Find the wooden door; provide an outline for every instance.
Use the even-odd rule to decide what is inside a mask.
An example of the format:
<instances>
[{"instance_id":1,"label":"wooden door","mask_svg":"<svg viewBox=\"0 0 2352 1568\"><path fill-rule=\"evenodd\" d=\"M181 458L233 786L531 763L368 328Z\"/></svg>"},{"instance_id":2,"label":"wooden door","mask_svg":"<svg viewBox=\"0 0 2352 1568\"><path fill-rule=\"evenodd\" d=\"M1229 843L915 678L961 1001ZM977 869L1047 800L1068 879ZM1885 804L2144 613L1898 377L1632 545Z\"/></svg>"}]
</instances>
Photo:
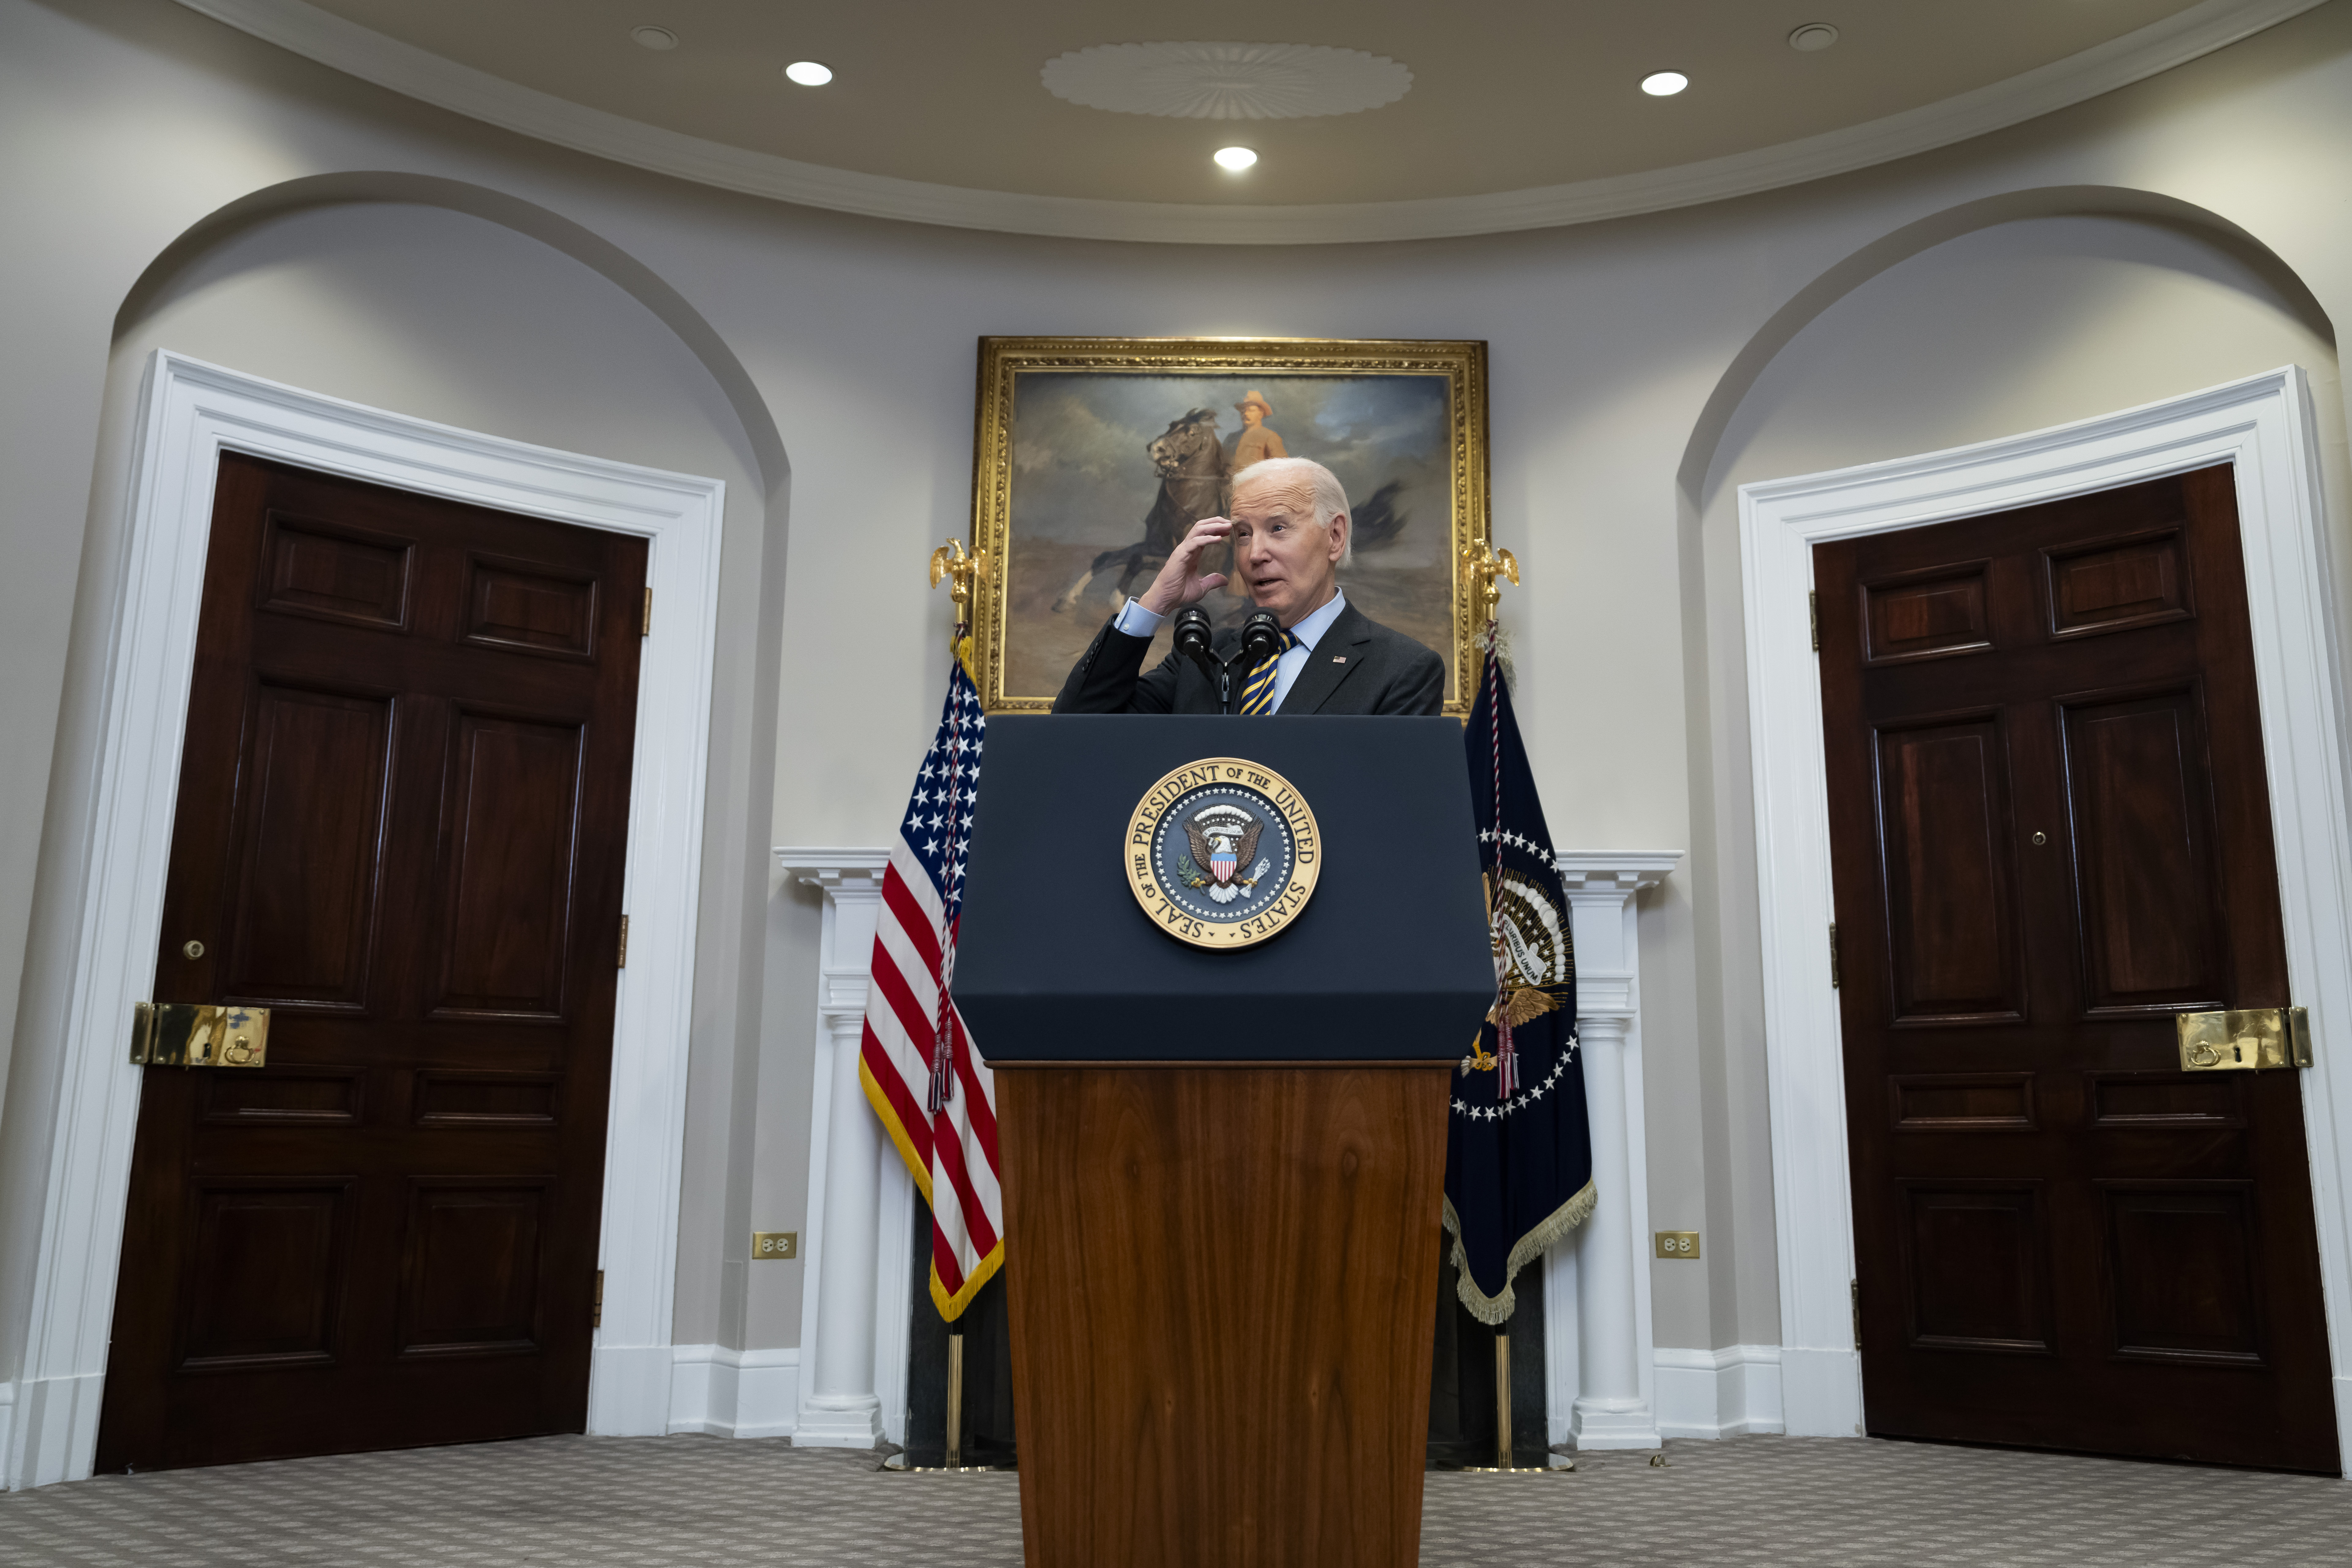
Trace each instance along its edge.
<instances>
[{"instance_id":1,"label":"wooden door","mask_svg":"<svg viewBox=\"0 0 2352 1568\"><path fill-rule=\"evenodd\" d=\"M644 540L459 505L231 455L220 469L153 995L160 1001L238 1003L273 1010L264 1069L145 1068L97 1460L104 1472L583 1430L646 557Z\"/></svg>"},{"instance_id":2,"label":"wooden door","mask_svg":"<svg viewBox=\"0 0 2352 1568\"><path fill-rule=\"evenodd\" d=\"M1871 1432L2337 1473L2338 1457L2298 1075L2179 1071L2177 1013L2290 1004L2232 474L2227 466L2030 509L1818 546L1815 550L1866 1424Z\"/></svg>"}]
</instances>

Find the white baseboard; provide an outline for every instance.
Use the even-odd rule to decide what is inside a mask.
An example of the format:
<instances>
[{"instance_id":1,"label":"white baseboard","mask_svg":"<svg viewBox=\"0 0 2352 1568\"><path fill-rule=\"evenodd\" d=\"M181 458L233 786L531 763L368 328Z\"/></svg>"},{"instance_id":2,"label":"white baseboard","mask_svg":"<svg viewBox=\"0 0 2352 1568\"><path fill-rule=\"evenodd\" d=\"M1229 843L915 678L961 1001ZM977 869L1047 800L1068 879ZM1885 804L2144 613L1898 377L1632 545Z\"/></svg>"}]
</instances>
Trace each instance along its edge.
<instances>
[{"instance_id":1,"label":"white baseboard","mask_svg":"<svg viewBox=\"0 0 2352 1568\"><path fill-rule=\"evenodd\" d=\"M796 1348L737 1351L719 1345L681 1345L674 1348L667 1431L745 1438L791 1436L795 1431L798 1403L800 1351Z\"/></svg>"},{"instance_id":2,"label":"white baseboard","mask_svg":"<svg viewBox=\"0 0 2352 1568\"><path fill-rule=\"evenodd\" d=\"M587 1432L596 1436L654 1436L667 1433L672 1376L673 1349L667 1344L600 1345L593 1352Z\"/></svg>"},{"instance_id":3,"label":"white baseboard","mask_svg":"<svg viewBox=\"0 0 2352 1568\"><path fill-rule=\"evenodd\" d=\"M1781 1351L1783 1415L1789 1433L1805 1436L1859 1436L1864 1434L1859 1352L1848 1348L1807 1349L1784 1346Z\"/></svg>"},{"instance_id":4,"label":"white baseboard","mask_svg":"<svg viewBox=\"0 0 2352 1568\"><path fill-rule=\"evenodd\" d=\"M0 1408L0 1490L21 1489L86 1479L91 1476L103 1388L103 1374L94 1373L46 1378L22 1378L9 1388L7 1403Z\"/></svg>"},{"instance_id":5,"label":"white baseboard","mask_svg":"<svg viewBox=\"0 0 2352 1568\"><path fill-rule=\"evenodd\" d=\"M1752 1433L1781 1433L1784 1426L1780 1346L1737 1345L1715 1350L1660 1348L1655 1351L1657 1425L1662 1436L1710 1439Z\"/></svg>"}]
</instances>

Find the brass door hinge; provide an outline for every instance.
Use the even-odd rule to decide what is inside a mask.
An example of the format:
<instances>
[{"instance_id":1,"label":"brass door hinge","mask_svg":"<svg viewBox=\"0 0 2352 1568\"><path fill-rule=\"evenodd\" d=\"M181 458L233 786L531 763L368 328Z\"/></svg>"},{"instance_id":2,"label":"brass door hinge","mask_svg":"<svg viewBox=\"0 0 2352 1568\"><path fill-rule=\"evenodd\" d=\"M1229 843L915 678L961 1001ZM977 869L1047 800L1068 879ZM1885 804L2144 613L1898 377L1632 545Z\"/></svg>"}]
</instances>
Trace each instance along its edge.
<instances>
[{"instance_id":1,"label":"brass door hinge","mask_svg":"<svg viewBox=\"0 0 2352 1568\"><path fill-rule=\"evenodd\" d=\"M1852 1308L1852 1323L1854 1346L1858 1351L1862 1346L1863 1334L1859 1303L1858 1279L1850 1279L1850 1298Z\"/></svg>"},{"instance_id":2,"label":"brass door hinge","mask_svg":"<svg viewBox=\"0 0 2352 1568\"><path fill-rule=\"evenodd\" d=\"M269 1009L223 1005L158 1004L136 1003L130 1050L130 1061L140 1066L259 1068L266 1066Z\"/></svg>"},{"instance_id":3,"label":"brass door hinge","mask_svg":"<svg viewBox=\"0 0 2352 1568\"><path fill-rule=\"evenodd\" d=\"M629 932L629 918L625 913L621 918L619 931L616 962L616 967L625 968L626 964Z\"/></svg>"},{"instance_id":4,"label":"brass door hinge","mask_svg":"<svg viewBox=\"0 0 2352 1568\"><path fill-rule=\"evenodd\" d=\"M592 1316L592 1328L601 1329L605 1272L601 1268L596 1272Z\"/></svg>"},{"instance_id":5,"label":"brass door hinge","mask_svg":"<svg viewBox=\"0 0 2352 1568\"><path fill-rule=\"evenodd\" d=\"M2298 1007L2212 1011L2183 1014L2175 1016L2180 1066L2183 1071L2252 1071L2281 1068L2309 1068L2311 1056L2307 1010Z\"/></svg>"},{"instance_id":6,"label":"brass door hinge","mask_svg":"<svg viewBox=\"0 0 2352 1568\"><path fill-rule=\"evenodd\" d=\"M641 624L641 637L649 636L654 591L649 584L644 591Z\"/></svg>"},{"instance_id":7,"label":"brass door hinge","mask_svg":"<svg viewBox=\"0 0 2352 1568\"><path fill-rule=\"evenodd\" d=\"M1838 930L1836 923L1832 921L1828 927L1828 937L1831 975L1832 988L1840 988L1841 983Z\"/></svg>"},{"instance_id":8,"label":"brass door hinge","mask_svg":"<svg viewBox=\"0 0 2352 1568\"><path fill-rule=\"evenodd\" d=\"M1818 653L1821 647L1818 622L1818 591L1808 591L1809 623L1811 630L1811 650Z\"/></svg>"}]
</instances>

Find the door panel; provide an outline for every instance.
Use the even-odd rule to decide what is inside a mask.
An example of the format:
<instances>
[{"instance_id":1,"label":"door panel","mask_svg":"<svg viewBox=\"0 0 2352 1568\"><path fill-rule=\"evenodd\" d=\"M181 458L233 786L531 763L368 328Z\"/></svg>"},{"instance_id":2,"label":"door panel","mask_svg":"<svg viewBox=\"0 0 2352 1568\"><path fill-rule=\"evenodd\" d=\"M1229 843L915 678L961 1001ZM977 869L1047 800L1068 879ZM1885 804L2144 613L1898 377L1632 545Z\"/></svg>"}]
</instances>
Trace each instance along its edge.
<instances>
[{"instance_id":1,"label":"door panel","mask_svg":"<svg viewBox=\"0 0 2352 1568\"><path fill-rule=\"evenodd\" d=\"M255 692L248 808L238 826L239 891L234 922L226 937L228 989L239 996L360 1007L365 1004L367 959L372 952L383 807L389 779L393 704L388 698L360 698L266 681Z\"/></svg>"},{"instance_id":2,"label":"door panel","mask_svg":"<svg viewBox=\"0 0 2352 1568\"><path fill-rule=\"evenodd\" d=\"M2211 801L2202 763L2207 749L2192 688L2120 700L2076 700L2059 705L2061 739L2074 822L2073 840L2089 1013L2217 1006L2223 991L2223 962L2211 865Z\"/></svg>"},{"instance_id":3,"label":"door panel","mask_svg":"<svg viewBox=\"0 0 2352 1568\"><path fill-rule=\"evenodd\" d=\"M2019 1015L2017 932L2006 821L2004 749L1997 718L1990 715L1956 723L1880 731L1880 811L1886 845L1886 876L1898 1023L1976 1021Z\"/></svg>"},{"instance_id":4,"label":"door panel","mask_svg":"<svg viewBox=\"0 0 2352 1568\"><path fill-rule=\"evenodd\" d=\"M2189 618L2192 612L2189 599L2189 570L2184 532L2175 527L2126 540L2107 541L2043 552L2049 583L2050 625L2053 638L2112 632Z\"/></svg>"},{"instance_id":5,"label":"door panel","mask_svg":"<svg viewBox=\"0 0 2352 1568\"><path fill-rule=\"evenodd\" d=\"M564 960L572 942L572 837L583 737L580 726L467 712L457 715L444 818L450 826L437 1014L490 1014L555 1020L563 1013Z\"/></svg>"},{"instance_id":6,"label":"door panel","mask_svg":"<svg viewBox=\"0 0 2352 1568\"><path fill-rule=\"evenodd\" d=\"M2254 1231L2255 1196L2251 1182L2192 1183L2103 1183L2114 1318L2111 1342L2117 1355L2204 1359L2255 1364L2261 1361L2260 1248Z\"/></svg>"},{"instance_id":7,"label":"door panel","mask_svg":"<svg viewBox=\"0 0 2352 1568\"><path fill-rule=\"evenodd\" d=\"M1864 585L1865 663L1882 665L1976 652L1989 647L1989 590L1984 562L1886 578Z\"/></svg>"},{"instance_id":8,"label":"door panel","mask_svg":"<svg viewBox=\"0 0 2352 1568\"><path fill-rule=\"evenodd\" d=\"M306 616L393 630L406 630L409 579L415 541L402 536L376 534L345 525L273 512L267 520L263 587L256 607L262 613Z\"/></svg>"},{"instance_id":9,"label":"door panel","mask_svg":"<svg viewBox=\"0 0 2352 1568\"><path fill-rule=\"evenodd\" d=\"M1866 1423L1870 1432L2334 1472L2340 1468L2297 1075L2189 1075L2179 1071L2173 1019L2182 1010L2290 1005L2232 478L2226 467L2002 514L1829 543L1814 550Z\"/></svg>"},{"instance_id":10,"label":"door panel","mask_svg":"<svg viewBox=\"0 0 2352 1568\"><path fill-rule=\"evenodd\" d=\"M348 1182L323 1184L239 1184L201 1186L194 1191L194 1252L182 1369L221 1368L239 1364L331 1362L347 1220Z\"/></svg>"},{"instance_id":11,"label":"door panel","mask_svg":"<svg viewBox=\"0 0 2352 1568\"><path fill-rule=\"evenodd\" d=\"M2032 1073L1895 1075L1889 1079L1895 1131L2031 1131L2035 1125Z\"/></svg>"},{"instance_id":12,"label":"door panel","mask_svg":"<svg viewBox=\"0 0 2352 1568\"><path fill-rule=\"evenodd\" d=\"M493 1185L444 1180L419 1183L412 1194L400 1346L403 1354L485 1354L532 1350L541 1332L539 1255L549 1192L545 1183Z\"/></svg>"},{"instance_id":13,"label":"door panel","mask_svg":"<svg viewBox=\"0 0 2352 1568\"><path fill-rule=\"evenodd\" d=\"M646 550L643 540L445 502L231 455L220 468L154 992L160 1001L255 1003L274 1009L266 1068L145 1068L97 1460L100 1470L141 1469L581 1430L584 1426Z\"/></svg>"},{"instance_id":14,"label":"door panel","mask_svg":"<svg viewBox=\"0 0 2352 1568\"><path fill-rule=\"evenodd\" d=\"M597 607L597 583L593 577L551 572L547 566L476 557L471 561L466 640L476 644L585 661L593 658Z\"/></svg>"},{"instance_id":15,"label":"door panel","mask_svg":"<svg viewBox=\"0 0 2352 1568\"><path fill-rule=\"evenodd\" d=\"M2009 1352L2047 1351L2050 1333L2046 1274L2047 1243L2037 1187L1911 1181L1903 1184L1909 1222L1907 1258L1913 1346Z\"/></svg>"}]
</instances>

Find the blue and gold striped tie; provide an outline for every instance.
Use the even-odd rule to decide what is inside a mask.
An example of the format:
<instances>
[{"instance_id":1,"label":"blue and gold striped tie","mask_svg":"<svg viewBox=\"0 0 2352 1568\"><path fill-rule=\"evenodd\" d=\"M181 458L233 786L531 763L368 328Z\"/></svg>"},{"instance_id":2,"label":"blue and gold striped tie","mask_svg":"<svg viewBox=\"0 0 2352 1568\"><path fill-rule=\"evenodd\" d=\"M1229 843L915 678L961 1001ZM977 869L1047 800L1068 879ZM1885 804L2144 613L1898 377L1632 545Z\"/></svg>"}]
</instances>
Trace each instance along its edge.
<instances>
[{"instance_id":1,"label":"blue and gold striped tie","mask_svg":"<svg viewBox=\"0 0 2352 1568\"><path fill-rule=\"evenodd\" d=\"M1286 629L1280 632L1280 641L1276 649L1251 669L1245 682L1240 713L1244 715L1264 714L1272 710L1276 699L1276 671L1280 656L1299 644L1297 637Z\"/></svg>"}]
</instances>

